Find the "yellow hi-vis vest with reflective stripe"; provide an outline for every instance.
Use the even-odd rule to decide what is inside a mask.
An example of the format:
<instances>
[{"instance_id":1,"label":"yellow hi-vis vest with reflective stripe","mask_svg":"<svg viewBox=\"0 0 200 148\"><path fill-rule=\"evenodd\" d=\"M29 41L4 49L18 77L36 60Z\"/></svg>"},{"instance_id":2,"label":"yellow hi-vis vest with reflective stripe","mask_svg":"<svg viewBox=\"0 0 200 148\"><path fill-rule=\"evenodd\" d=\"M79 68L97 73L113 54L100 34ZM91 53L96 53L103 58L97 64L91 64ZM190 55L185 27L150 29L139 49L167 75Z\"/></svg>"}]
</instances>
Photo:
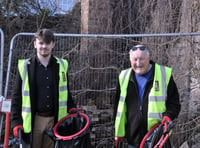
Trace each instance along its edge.
<instances>
[{"instance_id":1,"label":"yellow hi-vis vest with reflective stripe","mask_svg":"<svg viewBox=\"0 0 200 148\"><path fill-rule=\"evenodd\" d=\"M22 59L18 61L18 67L21 79L22 79L22 113L23 125L23 129L25 133L30 133L32 128L31 121L32 117L31 112L31 106L30 93L29 80L28 76L27 65L30 64L29 59L23 60L25 59ZM59 102L58 117L58 121L67 115L67 104L68 96L67 81L67 77L68 63L66 60L55 57L57 60L58 65L59 63L59 97Z\"/></svg>"},{"instance_id":2,"label":"yellow hi-vis vest with reflective stripe","mask_svg":"<svg viewBox=\"0 0 200 148\"><path fill-rule=\"evenodd\" d=\"M167 96L167 87L172 73L172 69L168 67L155 64L155 71L153 85L149 94L148 101L149 99L148 108L148 115L147 126L148 130L154 125L160 121L162 120L162 113L166 111L165 100L166 102ZM126 117L126 113L127 109L126 106L125 99L127 95L127 89L132 69L130 68L125 70L124 70L120 73L119 78L120 87L121 91L116 117L115 122L115 137L124 137L125 135L125 125L127 121Z\"/></svg>"}]
</instances>

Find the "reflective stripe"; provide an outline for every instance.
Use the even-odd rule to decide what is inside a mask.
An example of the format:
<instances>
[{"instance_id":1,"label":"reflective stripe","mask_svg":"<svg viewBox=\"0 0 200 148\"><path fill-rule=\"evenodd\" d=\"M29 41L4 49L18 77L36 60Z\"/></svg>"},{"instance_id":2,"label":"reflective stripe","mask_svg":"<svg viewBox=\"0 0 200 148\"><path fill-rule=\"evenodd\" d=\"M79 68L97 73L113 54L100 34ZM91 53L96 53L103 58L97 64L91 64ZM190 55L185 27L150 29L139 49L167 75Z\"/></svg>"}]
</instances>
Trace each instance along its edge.
<instances>
[{"instance_id":1,"label":"reflective stripe","mask_svg":"<svg viewBox=\"0 0 200 148\"><path fill-rule=\"evenodd\" d=\"M22 111L25 112L31 112L31 109L28 107L22 107Z\"/></svg>"},{"instance_id":2,"label":"reflective stripe","mask_svg":"<svg viewBox=\"0 0 200 148\"><path fill-rule=\"evenodd\" d=\"M22 91L22 95L25 96L30 96L30 95L29 91Z\"/></svg>"},{"instance_id":3,"label":"reflective stripe","mask_svg":"<svg viewBox=\"0 0 200 148\"><path fill-rule=\"evenodd\" d=\"M157 119L161 119L162 117L162 113L149 113L149 117L152 118Z\"/></svg>"},{"instance_id":4,"label":"reflective stripe","mask_svg":"<svg viewBox=\"0 0 200 148\"><path fill-rule=\"evenodd\" d=\"M149 101L160 101L158 102L162 101L162 102L166 100L166 97L160 96L150 96L149 99Z\"/></svg>"},{"instance_id":5,"label":"reflective stripe","mask_svg":"<svg viewBox=\"0 0 200 148\"><path fill-rule=\"evenodd\" d=\"M59 102L59 106L67 106L67 102L65 101L61 102Z\"/></svg>"},{"instance_id":6,"label":"reflective stripe","mask_svg":"<svg viewBox=\"0 0 200 148\"><path fill-rule=\"evenodd\" d=\"M121 113L122 112L117 112L117 115L115 116L120 117Z\"/></svg>"},{"instance_id":7,"label":"reflective stripe","mask_svg":"<svg viewBox=\"0 0 200 148\"><path fill-rule=\"evenodd\" d=\"M67 86L63 86L59 87L60 92L61 91L64 91L68 90Z\"/></svg>"},{"instance_id":8,"label":"reflective stripe","mask_svg":"<svg viewBox=\"0 0 200 148\"><path fill-rule=\"evenodd\" d=\"M125 98L122 96L120 96L120 100L118 101L123 102L124 102Z\"/></svg>"},{"instance_id":9,"label":"reflective stripe","mask_svg":"<svg viewBox=\"0 0 200 148\"><path fill-rule=\"evenodd\" d=\"M66 70L65 67L63 59L58 58L60 63L61 63L64 69Z\"/></svg>"},{"instance_id":10,"label":"reflective stripe","mask_svg":"<svg viewBox=\"0 0 200 148\"><path fill-rule=\"evenodd\" d=\"M166 94L166 71L164 66L160 66L161 73L162 79L162 94L165 98Z\"/></svg>"}]
</instances>

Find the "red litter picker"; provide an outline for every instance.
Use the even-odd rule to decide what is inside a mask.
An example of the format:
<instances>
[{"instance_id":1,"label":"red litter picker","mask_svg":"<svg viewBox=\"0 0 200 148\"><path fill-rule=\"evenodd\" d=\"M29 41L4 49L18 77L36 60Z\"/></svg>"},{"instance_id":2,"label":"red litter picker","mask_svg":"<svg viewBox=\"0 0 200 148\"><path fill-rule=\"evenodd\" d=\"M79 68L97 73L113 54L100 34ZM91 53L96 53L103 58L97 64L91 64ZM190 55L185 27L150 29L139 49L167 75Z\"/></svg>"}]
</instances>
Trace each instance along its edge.
<instances>
[{"instance_id":1,"label":"red litter picker","mask_svg":"<svg viewBox=\"0 0 200 148\"><path fill-rule=\"evenodd\" d=\"M172 129L174 126L174 125L173 121L169 122L165 122L164 124L158 123L153 126L147 133L144 137L140 145L140 148L171 148L171 145L169 139L170 133Z\"/></svg>"}]
</instances>

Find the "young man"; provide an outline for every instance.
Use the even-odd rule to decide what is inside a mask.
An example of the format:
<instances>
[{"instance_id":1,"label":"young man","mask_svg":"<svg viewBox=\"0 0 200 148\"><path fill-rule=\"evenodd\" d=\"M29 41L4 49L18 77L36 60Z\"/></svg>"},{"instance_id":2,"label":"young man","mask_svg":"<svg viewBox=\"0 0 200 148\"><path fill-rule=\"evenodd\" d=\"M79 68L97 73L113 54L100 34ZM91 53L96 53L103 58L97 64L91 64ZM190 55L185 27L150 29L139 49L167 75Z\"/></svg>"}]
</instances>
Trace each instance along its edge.
<instances>
[{"instance_id":1,"label":"young man","mask_svg":"<svg viewBox=\"0 0 200 148\"><path fill-rule=\"evenodd\" d=\"M177 87L173 79L172 74L172 69L168 67L157 64L152 61L151 62L149 49L143 45L136 45L131 48L130 52L130 58L131 68L124 70L120 73L117 88L115 101L114 106L115 130L116 145L125 138L127 139L130 148L139 148L140 143L147 132L152 126L159 122L165 123L164 122L173 120L178 116L180 109L179 95Z\"/></svg>"},{"instance_id":2,"label":"young man","mask_svg":"<svg viewBox=\"0 0 200 148\"><path fill-rule=\"evenodd\" d=\"M36 56L26 59L20 59L18 62L18 70L15 87L13 91L12 99L11 120L11 125L13 129L13 133L15 137L18 137L18 130L21 129L22 131L22 139L24 147L41 148L53 148L54 144L52 140L47 136L43 134L44 131L52 129L56 122L67 115L70 111L76 107L70 93L68 85L68 64L67 60L61 59L56 57L52 55L52 51L55 45L54 36L53 32L48 29L42 29L35 33L34 46L36 50Z\"/></svg>"}]
</instances>

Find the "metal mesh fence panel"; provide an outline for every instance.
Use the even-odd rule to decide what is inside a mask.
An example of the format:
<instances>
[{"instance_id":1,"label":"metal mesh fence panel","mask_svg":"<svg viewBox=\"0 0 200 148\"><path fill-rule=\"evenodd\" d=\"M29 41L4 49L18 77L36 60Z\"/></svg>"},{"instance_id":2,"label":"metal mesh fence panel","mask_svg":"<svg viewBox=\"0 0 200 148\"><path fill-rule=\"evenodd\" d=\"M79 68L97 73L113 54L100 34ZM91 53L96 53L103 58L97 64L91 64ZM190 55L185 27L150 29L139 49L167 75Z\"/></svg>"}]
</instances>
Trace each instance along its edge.
<instances>
[{"instance_id":1,"label":"metal mesh fence panel","mask_svg":"<svg viewBox=\"0 0 200 148\"><path fill-rule=\"evenodd\" d=\"M2 89L3 79L3 64L4 50L4 34L2 30L1 29L0 27L0 51L1 49L0 54L0 95L2 95L2 90L3 88Z\"/></svg>"},{"instance_id":2,"label":"metal mesh fence panel","mask_svg":"<svg viewBox=\"0 0 200 148\"><path fill-rule=\"evenodd\" d=\"M2 97L3 93L2 95L3 84L2 86L3 82L3 65L4 49L4 33L2 29L0 27L0 104L1 104L4 98ZM3 122L5 118L4 119L4 114L0 112L0 141L1 141L4 130L4 122ZM1 106L0 108L1 110Z\"/></svg>"},{"instance_id":3,"label":"metal mesh fence panel","mask_svg":"<svg viewBox=\"0 0 200 148\"><path fill-rule=\"evenodd\" d=\"M200 102L198 98L199 86L199 74L198 70L200 69L199 49L199 34L169 34L135 35L94 35L72 34L55 34L56 38L56 45L53 51L53 55L67 59L69 63L69 87L73 97L78 106L82 108L84 112L91 117L93 124L91 135L92 143L94 147L114 147L114 133L113 110L113 103L118 76L121 70L130 67L129 58L129 52L130 46L137 44L145 44L151 49L151 59L160 64L169 66L173 68L173 75L179 89L182 106L182 110L186 113L180 113L176 126L172 135L172 141L176 148L177 147L187 140L190 145L194 145L195 141L194 138L200 135L194 134L198 132L197 128L199 121L199 116L198 111L200 108ZM15 79L17 67L17 62L19 58L27 58L36 54L33 44L33 33L22 33L16 35L12 40L11 44L7 74L7 82L5 88L5 94L7 94L7 98L11 97L12 90L15 83ZM194 128L189 128L191 126Z\"/></svg>"}]
</instances>

